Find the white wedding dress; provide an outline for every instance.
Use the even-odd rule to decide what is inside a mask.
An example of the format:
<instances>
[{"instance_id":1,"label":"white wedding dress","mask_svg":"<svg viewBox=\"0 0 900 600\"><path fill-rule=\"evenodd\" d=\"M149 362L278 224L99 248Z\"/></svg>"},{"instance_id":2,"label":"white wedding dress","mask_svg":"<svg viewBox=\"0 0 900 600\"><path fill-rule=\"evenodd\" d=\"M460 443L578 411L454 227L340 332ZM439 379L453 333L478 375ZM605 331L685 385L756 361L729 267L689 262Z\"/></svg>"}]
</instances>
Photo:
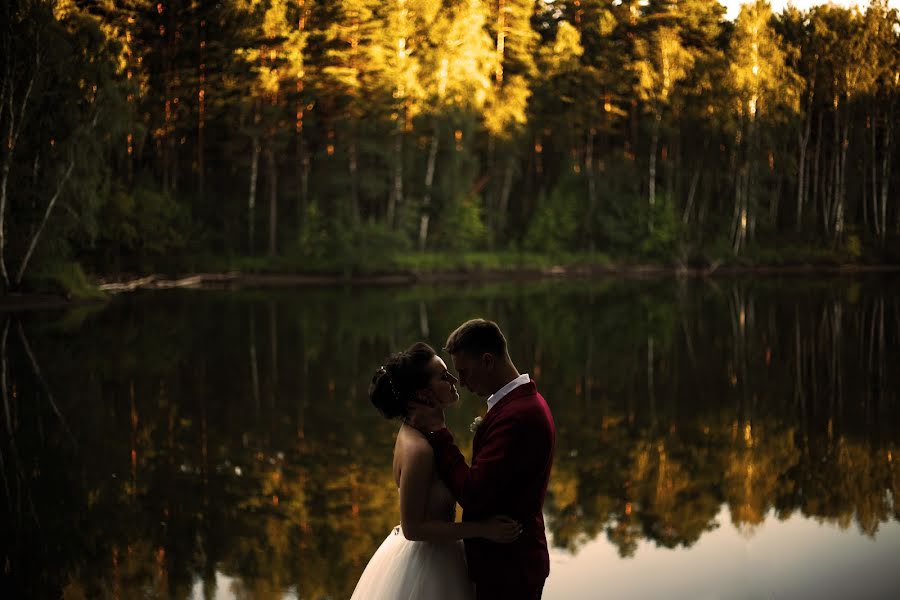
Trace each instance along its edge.
<instances>
[{"instance_id":1,"label":"white wedding dress","mask_svg":"<svg viewBox=\"0 0 900 600\"><path fill-rule=\"evenodd\" d=\"M442 542L412 541L406 539L399 524L390 533L371 558L354 590L351 600L474 600L473 586L468 577L462 541ZM455 517L455 500L440 478L435 476L429 491L425 518L436 520L453 521Z\"/></svg>"}]
</instances>

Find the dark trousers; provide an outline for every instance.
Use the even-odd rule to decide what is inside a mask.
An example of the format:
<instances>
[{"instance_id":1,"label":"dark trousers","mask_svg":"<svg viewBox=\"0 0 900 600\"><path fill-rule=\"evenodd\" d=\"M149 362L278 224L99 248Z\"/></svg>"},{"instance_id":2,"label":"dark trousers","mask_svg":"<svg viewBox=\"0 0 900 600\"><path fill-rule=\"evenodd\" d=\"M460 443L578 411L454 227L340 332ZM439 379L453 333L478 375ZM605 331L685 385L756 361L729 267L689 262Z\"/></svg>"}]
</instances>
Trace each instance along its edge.
<instances>
[{"instance_id":1,"label":"dark trousers","mask_svg":"<svg viewBox=\"0 0 900 600\"><path fill-rule=\"evenodd\" d=\"M476 600L540 600L545 581L535 584L529 584L519 581L511 581L509 582L486 582L476 583Z\"/></svg>"}]
</instances>

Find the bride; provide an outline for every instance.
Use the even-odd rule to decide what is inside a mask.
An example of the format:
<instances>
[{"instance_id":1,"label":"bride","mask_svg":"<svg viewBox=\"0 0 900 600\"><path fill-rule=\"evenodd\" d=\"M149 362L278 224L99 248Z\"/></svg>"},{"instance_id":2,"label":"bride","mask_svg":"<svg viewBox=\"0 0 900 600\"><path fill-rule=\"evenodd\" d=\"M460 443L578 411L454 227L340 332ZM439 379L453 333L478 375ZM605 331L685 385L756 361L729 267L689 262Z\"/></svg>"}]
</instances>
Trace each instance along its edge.
<instances>
[{"instance_id":1,"label":"bride","mask_svg":"<svg viewBox=\"0 0 900 600\"><path fill-rule=\"evenodd\" d=\"M421 402L444 408L460 399L455 386L457 379L448 371L444 362L429 345L420 342L393 356L375 373L369 393L370 400L385 418L399 418L402 422L394 447L393 474L399 490L401 524L390 533L372 557L357 584L351 600L399 600L416 599L443 600L469 600L475 597L467 573L462 539L478 537L502 543L513 542L521 532L520 525L508 517L498 516L479 522L455 522L455 500L436 472L432 448L422 433L406 423L407 402Z\"/></svg>"}]
</instances>

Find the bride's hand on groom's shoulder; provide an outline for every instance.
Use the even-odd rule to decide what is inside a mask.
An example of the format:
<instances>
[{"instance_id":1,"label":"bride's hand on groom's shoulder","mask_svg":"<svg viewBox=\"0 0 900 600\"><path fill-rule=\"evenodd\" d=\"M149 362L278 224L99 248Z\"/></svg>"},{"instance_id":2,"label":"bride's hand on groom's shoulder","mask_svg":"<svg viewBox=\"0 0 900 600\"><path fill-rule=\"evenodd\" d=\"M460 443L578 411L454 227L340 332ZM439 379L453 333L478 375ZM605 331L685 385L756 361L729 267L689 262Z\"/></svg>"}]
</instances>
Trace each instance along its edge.
<instances>
[{"instance_id":1,"label":"bride's hand on groom's shoulder","mask_svg":"<svg viewBox=\"0 0 900 600\"><path fill-rule=\"evenodd\" d=\"M497 515L480 522L485 528L485 533L481 536L491 541L499 543L510 543L515 541L522 533L522 526L516 521L504 515Z\"/></svg>"},{"instance_id":2,"label":"bride's hand on groom's shoulder","mask_svg":"<svg viewBox=\"0 0 900 600\"><path fill-rule=\"evenodd\" d=\"M445 427L445 423L444 414L442 408L434 404L415 401L407 404L408 414L406 420L408 424L425 433L436 431Z\"/></svg>"}]
</instances>

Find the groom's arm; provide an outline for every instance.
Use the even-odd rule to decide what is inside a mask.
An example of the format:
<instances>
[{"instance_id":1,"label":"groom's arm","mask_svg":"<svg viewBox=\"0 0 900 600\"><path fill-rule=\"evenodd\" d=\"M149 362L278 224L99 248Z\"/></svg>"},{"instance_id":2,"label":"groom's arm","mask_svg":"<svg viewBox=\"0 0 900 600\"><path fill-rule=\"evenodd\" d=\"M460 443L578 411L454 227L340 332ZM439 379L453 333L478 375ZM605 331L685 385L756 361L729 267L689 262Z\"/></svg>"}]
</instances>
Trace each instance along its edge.
<instances>
[{"instance_id":1,"label":"groom's arm","mask_svg":"<svg viewBox=\"0 0 900 600\"><path fill-rule=\"evenodd\" d=\"M496 510L498 496L516 477L529 462L529 458L539 451L542 444L540 435L530 435L532 428L520 420L503 419L492 424L491 431L485 432L486 438L471 466L467 465L449 430L444 428L429 434L428 438L434 450L438 470L442 478L459 503L464 509L478 512Z\"/></svg>"}]
</instances>

